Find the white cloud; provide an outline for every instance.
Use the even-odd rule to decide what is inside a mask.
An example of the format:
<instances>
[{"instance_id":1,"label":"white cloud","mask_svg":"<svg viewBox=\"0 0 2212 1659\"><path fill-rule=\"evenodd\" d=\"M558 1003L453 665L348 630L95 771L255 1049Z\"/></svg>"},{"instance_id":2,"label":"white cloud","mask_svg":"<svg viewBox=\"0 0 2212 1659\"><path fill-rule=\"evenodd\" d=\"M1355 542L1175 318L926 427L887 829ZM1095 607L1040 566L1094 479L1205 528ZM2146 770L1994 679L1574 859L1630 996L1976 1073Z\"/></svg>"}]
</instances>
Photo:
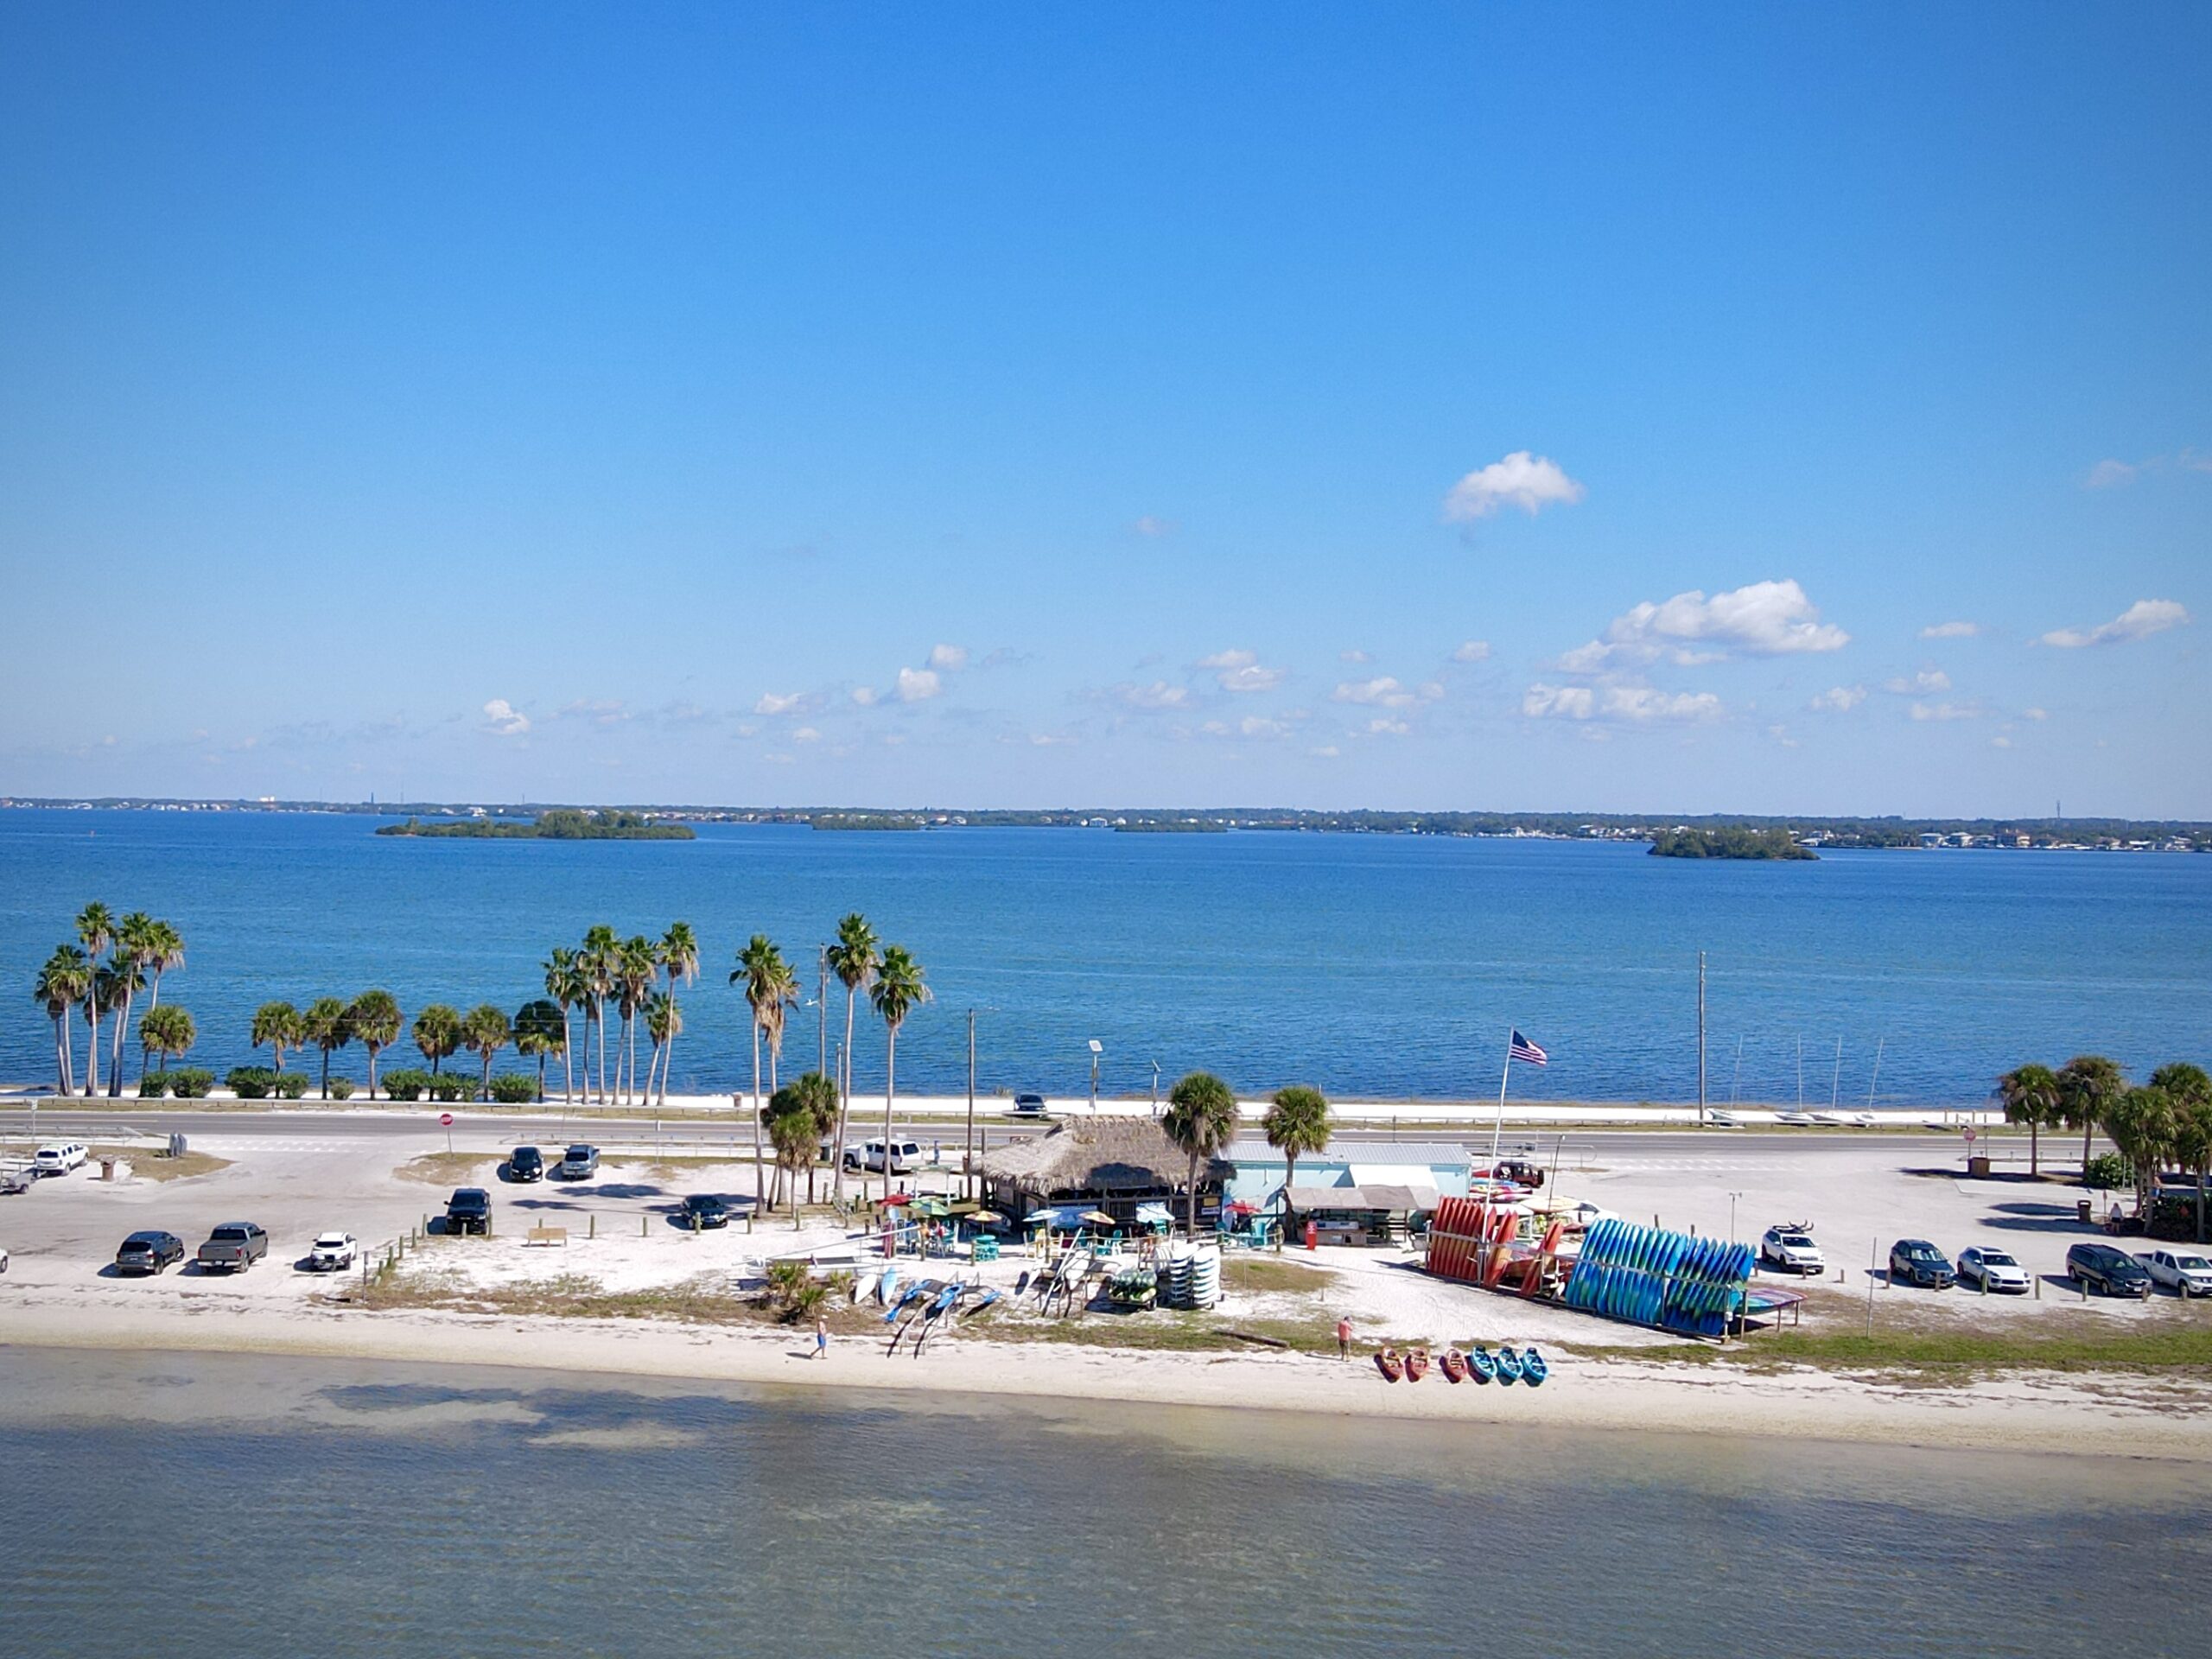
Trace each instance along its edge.
<instances>
[{"instance_id":1,"label":"white cloud","mask_svg":"<svg viewBox=\"0 0 2212 1659\"><path fill-rule=\"evenodd\" d=\"M2042 721L2048 719L2047 711L2040 707L2028 707L2022 711L2024 717L2032 721Z\"/></svg>"},{"instance_id":2,"label":"white cloud","mask_svg":"<svg viewBox=\"0 0 2212 1659\"><path fill-rule=\"evenodd\" d=\"M1339 660L1348 664L1359 665L1371 663L1374 659L1370 652L1357 648L1352 648L1339 652Z\"/></svg>"},{"instance_id":3,"label":"white cloud","mask_svg":"<svg viewBox=\"0 0 2212 1659\"><path fill-rule=\"evenodd\" d=\"M798 728L791 734L791 741L796 743L811 743L820 741L821 734L817 729L810 726Z\"/></svg>"},{"instance_id":4,"label":"white cloud","mask_svg":"<svg viewBox=\"0 0 2212 1659\"><path fill-rule=\"evenodd\" d=\"M1280 685L1286 677L1286 671L1279 668L1251 665L1224 672L1218 677L1218 683L1224 690L1234 693L1247 693L1270 690Z\"/></svg>"},{"instance_id":5,"label":"white cloud","mask_svg":"<svg viewBox=\"0 0 2212 1659\"><path fill-rule=\"evenodd\" d=\"M1547 505L1573 504L1583 497L1586 489L1548 458L1535 456L1524 448L1468 474L1452 487L1445 499L1442 514L1447 522L1470 522L1486 518L1505 506L1515 506L1533 516Z\"/></svg>"},{"instance_id":6,"label":"white cloud","mask_svg":"<svg viewBox=\"0 0 2212 1659\"><path fill-rule=\"evenodd\" d=\"M1241 721L1238 728L1242 735L1249 738L1272 738L1286 735L1290 728L1279 721L1258 716L1247 716Z\"/></svg>"},{"instance_id":7,"label":"white cloud","mask_svg":"<svg viewBox=\"0 0 2212 1659\"><path fill-rule=\"evenodd\" d=\"M1366 729L1370 734L1402 736L1408 734L1410 728L1404 721L1384 717L1379 717L1369 721Z\"/></svg>"},{"instance_id":8,"label":"white cloud","mask_svg":"<svg viewBox=\"0 0 2212 1659\"><path fill-rule=\"evenodd\" d=\"M967 666L969 654L966 647L950 644L938 644L932 647L927 664L931 669L946 672L957 671Z\"/></svg>"},{"instance_id":9,"label":"white cloud","mask_svg":"<svg viewBox=\"0 0 2212 1659\"><path fill-rule=\"evenodd\" d=\"M1936 703L1915 702L1910 709L1910 718L1916 721L1946 721L1980 718L1983 711L1975 705L1943 702Z\"/></svg>"},{"instance_id":10,"label":"white cloud","mask_svg":"<svg viewBox=\"0 0 2212 1659\"><path fill-rule=\"evenodd\" d=\"M1062 734L1033 733L1028 740L1032 746L1039 747L1069 746L1076 743L1077 740L1073 735Z\"/></svg>"},{"instance_id":11,"label":"white cloud","mask_svg":"<svg viewBox=\"0 0 2212 1659\"><path fill-rule=\"evenodd\" d=\"M505 698L493 698L482 706L486 730L498 736L512 736L527 733L531 728L531 721Z\"/></svg>"},{"instance_id":12,"label":"white cloud","mask_svg":"<svg viewBox=\"0 0 2212 1659\"><path fill-rule=\"evenodd\" d=\"M1780 747L1795 748L1799 747L1798 740L1790 734L1787 727L1782 724L1774 724L1768 727L1767 733Z\"/></svg>"},{"instance_id":13,"label":"white cloud","mask_svg":"<svg viewBox=\"0 0 2212 1659\"><path fill-rule=\"evenodd\" d=\"M1385 676L1363 682L1339 683L1332 695L1332 700L1338 702L1390 708L1410 707L1416 700L1414 695L1402 687L1396 678Z\"/></svg>"},{"instance_id":14,"label":"white cloud","mask_svg":"<svg viewBox=\"0 0 2212 1659\"><path fill-rule=\"evenodd\" d=\"M1722 711L1719 698L1712 693L1667 693L1650 687L1617 685L1597 688L1580 686L1553 686L1539 683L1531 685L1524 695L1522 711L1525 715L1586 721L1596 718L1638 725L1662 721L1694 721L1713 718Z\"/></svg>"},{"instance_id":15,"label":"white cloud","mask_svg":"<svg viewBox=\"0 0 2212 1659\"><path fill-rule=\"evenodd\" d=\"M1422 683L1418 689L1417 694L1421 700L1426 702L1434 702L1442 700L1446 694L1446 688L1441 682L1432 680Z\"/></svg>"},{"instance_id":16,"label":"white cloud","mask_svg":"<svg viewBox=\"0 0 2212 1659\"><path fill-rule=\"evenodd\" d=\"M1122 683L1113 689L1112 696L1127 707L1147 711L1180 709L1188 705L1189 693L1185 688L1160 679L1145 685Z\"/></svg>"},{"instance_id":17,"label":"white cloud","mask_svg":"<svg viewBox=\"0 0 2212 1659\"><path fill-rule=\"evenodd\" d=\"M2082 487L2094 490L2115 487L2131 483L2139 476L2141 469L2139 466L2113 459L2103 459L2092 467L2083 479Z\"/></svg>"},{"instance_id":18,"label":"white cloud","mask_svg":"<svg viewBox=\"0 0 2212 1659\"><path fill-rule=\"evenodd\" d=\"M2008 735L1999 734L1991 739L1991 746L1996 748L2008 750L2013 747L2013 740Z\"/></svg>"},{"instance_id":19,"label":"white cloud","mask_svg":"<svg viewBox=\"0 0 2212 1659\"><path fill-rule=\"evenodd\" d=\"M764 693L754 704L753 714L766 716L779 716L800 711L808 701L804 693L783 694Z\"/></svg>"},{"instance_id":20,"label":"white cloud","mask_svg":"<svg viewBox=\"0 0 2212 1659\"><path fill-rule=\"evenodd\" d=\"M1339 757L1341 752L1338 747L1334 745L1324 745L1313 747L1308 750L1309 754L1316 757L1332 759Z\"/></svg>"},{"instance_id":21,"label":"white cloud","mask_svg":"<svg viewBox=\"0 0 2212 1659\"><path fill-rule=\"evenodd\" d=\"M902 668L899 671L896 683L896 694L901 702L911 702L923 701L938 696L941 690L940 677L936 671L929 669Z\"/></svg>"},{"instance_id":22,"label":"white cloud","mask_svg":"<svg viewBox=\"0 0 2212 1659\"><path fill-rule=\"evenodd\" d=\"M2190 615L2181 603L2169 600L2139 600L2114 620L2087 630L2061 629L2043 635L2040 644L2069 649L2137 639L2191 622Z\"/></svg>"},{"instance_id":23,"label":"white cloud","mask_svg":"<svg viewBox=\"0 0 2212 1659\"><path fill-rule=\"evenodd\" d=\"M1230 671L1252 665L1257 662L1256 653L1249 650L1229 649L1198 658L1196 666L1200 669L1212 671Z\"/></svg>"},{"instance_id":24,"label":"white cloud","mask_svg":"<svg viewBox=\"0 0 2212 1659\"><path fill-rule=\"evenodd\" d=\"M1848 712L1864 702L1867 695L1866 686L1854 684L1851 686L1836 686L1814 696L1809 706L1813 710L1840 713Z\"/></svg>"},{"instance_id":25,"label":"white cloud","mask_svg":"<svg viewBox=\"0 0 2212 1659\"><path fill-rule=\"evenodd\" d=\"M1835 651L1848 644L1850 636L1839 627L1820 622L1818 610L1795 579L1762 582L1709 596L1698 589L1679 594L1662 602L1641 602L1610 624L1603 636L1562 655L1558 664L1562 671L1589 674L1619 661L1646 664L1665 656L1683 665L1711 661L1732 652L1764 656Z\"/></svg>"},{"instance_id":26,"label":"white cloud","mask_svg":"<svg viewBox=\"0 0 2212 1659\"><path fill-rule=\"evenodd\" d=\"M1952 689L1952 683L1947 673L1938 668L1919 671L1909 679L1903 677L1894 677L1885 683L1884 690L1891 694L1904 696L1924 696L1947 691Z\"/></svg>"},{"instance_id":27,"label":"white cloud","mask_svg":"<svg viewBox=\"0 0 2212 1659\"><path fill-rule=\"evenodd\" d=\"M1491 646L1487 640L1471 639L1460 644L1452 653L1452 662L1461 664L1472 664L1487 660L1491 654Z\"/></svg>"},{"instance_id":28,"label":"white cloud","mask_svg":"<svg viewBox=\"0 0 2212 1659\"><path fill-rule=\"evenodd\" d=\"M1974 638L1980 632L1980 624L1967 620L1953 620L1929 626L1921 629L1919 637L1923 639L1934 639Z\"/></svg>"},{"instance_id":29,"label":"white cloud","mask_svg":"<svg viewBox=\"0 0 2212 1659\"><path fill-rule=\"evenodd\" d=\"M861 685L854 688L849 695L854 704L865 708L873 706L880 701L881 694L873 686Z\"/></svg>"},{"instance_id":30,"label":"white cloud","mask_svg":"<svg viewBox=\"0 0 2212 1659\"><path fill-rule=\"evenodd\" d=\"M1149 539L1163 538L1172 534L1177 527L1174 520L1154 515L1143 515L1135 521L1132 528L1138 536Z\"/></svg>"}]
</instances>

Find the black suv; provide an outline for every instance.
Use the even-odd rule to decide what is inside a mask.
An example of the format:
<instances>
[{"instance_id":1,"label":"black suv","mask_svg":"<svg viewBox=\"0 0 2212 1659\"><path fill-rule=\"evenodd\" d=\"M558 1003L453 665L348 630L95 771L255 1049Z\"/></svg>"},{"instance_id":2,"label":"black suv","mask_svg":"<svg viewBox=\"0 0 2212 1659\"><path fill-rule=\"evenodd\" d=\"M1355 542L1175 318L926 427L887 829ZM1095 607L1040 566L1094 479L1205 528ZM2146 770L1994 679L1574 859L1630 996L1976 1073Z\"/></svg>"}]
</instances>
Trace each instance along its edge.
<instances>
[{"instance_id":1,"label":"black suv","mask_svg":"<svg viewBox=\"0 0 2212 1659\"><path fill-rule=\"evenodd\" d=\"M508 1172L511 1179L517 1182L530 1183L542 1180L545 1172L544 1161L537 1146L520 1146L513 1149L508 1161Z\"/></svg>"},{"instance_id":2,"label":"black suv","mask_svg":"<svg viewBox=\"0 0 2212 1659\"><path fill-rule=\"evenodd\" d=\"M115 1258L115 1267L119 1273L137 1274L157 1274L184 1259L185 1248L179 1236L159 1230L135 1232L121 1243Z\"/></svg>"},{"instance_id":3,"label":"black suv","mask_svg":"<svg viewBox=\"0 0 2212 1659\"><path fill-rule=\"evenodd\" d=\"M1956 1281L1953 1265L1936 1247L1926 1240L1904 1239L1894 1243L1889 1257L1889 1274L1891 1285L1904 1284L1935 1289L1950 1288Z\"/></svg>"},{"instance_id":4,"label":"black suv","mask_svg":"<svg viewBox=\"0 0 2212 1659\"><path fill-rule=\"evenodd\" d=\"M487 1234L490 1229L491 1203L489 1193L483 1189L465 1188L456 1190L449 1201L446 1215L447 1230L449 1233L469 1234Z\"/></svg>"},{"instance_id":5,"label":"black suv","mask_svg":"<svg viewBox=\"0 0 2212 1659\"><path fill-rule=\"evenodd\" d=\"M2069 1281L2077 1286L2084 1285L2101 1294L2133 1296L2145 1300L2152 1294L2152 1281L2145 1268L2129 1255L2110 1245L2090 1243L2071 1246L2065 1259Z\"/></svg>"},{"instance_id":6,"label":"black suv","mask_svg":"<svg viewBox=\"0 0 2212 1659\"><path fill-rule=\"evenodd\" d=\"M691 1194L683 1198L677 1217L679 1224L696 1229L726 1228L730 1219L728 1207L721 1198L709 1194Z\"/></svg>"}]
</instances>

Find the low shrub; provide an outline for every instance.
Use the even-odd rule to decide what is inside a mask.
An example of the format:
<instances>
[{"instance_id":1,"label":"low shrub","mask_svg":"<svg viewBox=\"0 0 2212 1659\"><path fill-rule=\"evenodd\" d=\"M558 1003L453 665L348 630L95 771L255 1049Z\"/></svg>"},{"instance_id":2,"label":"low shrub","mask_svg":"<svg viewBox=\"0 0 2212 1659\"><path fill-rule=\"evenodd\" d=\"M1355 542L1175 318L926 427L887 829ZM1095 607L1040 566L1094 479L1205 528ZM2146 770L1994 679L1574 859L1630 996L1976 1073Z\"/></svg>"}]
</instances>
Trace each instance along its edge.
<instances>
[{"instance_id":1,"label":"low shrub","mask_svg":"<svg viewBox=\"0 0 2212 1659\"><path fill-rule=\"evenodd\" d=\"M535 1101L537 1095L536 1078L527 1074L505 1073L493 1077L489 1095L493 1102L502 1103L527 1103Z\"/></svg>"},{"instance_id":2,"label":"low shrub","mask_svg":"<svg viewBox=\"0 0 2212 1659\"><path fill-rule=\"evenodd\" d=\"M277 1097L288 1100L298 1100L304 1096L309 1080L303 1073L277 1073L272 1081L272 1092Z\"/></svg>"},{"instance_id":3,"label":"low shrub","mask_svg":"<svg viewBox=\"0 0 2212 1659\"><path fill-rule=\"evenodd\" d=\"M396 1102L415 1102L420 1100L430 1082L430 1074L418 1069L401 1069L386 1073L382 1080L388 1099Z\"/></svg>"},{"instance_id":4,"label":"low shrub","mask_svg":"<svg viewBox=\"0 0 2212 1659\"><path fill-rule=\"evenodd\" d=\"M452 1103L473 1098L475 1090L474 1079L449 1074L437 1074L429 1078L427 1084L427 1091L433 1100L443 1103Z\"/></svg>"},{"instance_id":5,"label":"low shrub","mask_svg":"<svg viewBox=\"0 0 2212 1659\"><path fill-rule=\"evenodd\" d=\"M2084 1169L2084 1185L2094 1189L2120 1189L2132 1185L2132 1171L2126 1160L2116 1153L2103 1153L2092 1157Z\"/></svg>"},{"instance_id":6,"label":"low shrub","mask_svg":"<svg viewBox=\"0 0 2212 1659\"><path fill-rule=\"evenodd\" d=\"M225 1077L225 1084L239 1099L261 1099L269 1097L275 1084L276 1075L270 1069L257 1066L238 1066L232 1069Z\"/></svg>"},{"instance_id":7,"label":"low shrub","mask_svg":"<svg viewBox=\"0 0 2212 1659\"><path fill-rule=\"evenodd\" d=\"M168 1074L163 1070L143 1074L138 1085L138 1097L156 1099L164 1097L168 1087Z\"/></svg>"},{"instance_id":8,"label":"low shrub","mask_svg":"<svg viewBox=\"0 0 2212 1659\"><path fill-rule=\"evenodd\" d=\"M214 1074L210 1071L200 1068L186 1068L165 1073L171 1093L180 1099L199 1099L207 1097L214 1084Z\"/></svg>"},{"instance_id":9,"label":"low shrub","mask_svg":"<svg viewBox=\"0 0 2212 1659\"><path fill-rule=\"evenodd\" d=\"M331 1097L341 1101L350 1099L354 1091L355 1084L352 1079L341 1077L331 1078L329 1085Z\"/></svg>"}]
</instances>

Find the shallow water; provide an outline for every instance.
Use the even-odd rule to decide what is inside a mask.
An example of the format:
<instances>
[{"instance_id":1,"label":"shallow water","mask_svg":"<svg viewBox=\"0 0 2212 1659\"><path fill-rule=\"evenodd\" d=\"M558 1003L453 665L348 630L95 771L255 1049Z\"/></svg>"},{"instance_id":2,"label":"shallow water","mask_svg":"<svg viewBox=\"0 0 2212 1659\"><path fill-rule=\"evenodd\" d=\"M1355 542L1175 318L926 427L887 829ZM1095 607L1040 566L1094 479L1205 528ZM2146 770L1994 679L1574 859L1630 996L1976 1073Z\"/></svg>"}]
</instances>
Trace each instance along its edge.
<instances>
[{"instance_id":1,"label":"shallow water","mask_svg":"<svg viewBox=\"0 0 2212 1659\"><path fill-rule=\"evenodd\" d=\"M0 1352L0 1530L11 1560L0 1652L84 1655L552 1651L584 1654L1274 1652L1433 1649L1560 1654L2130 1656L2200 1652L2212 1605L2212 1472L2187 1465L1625 1434L1573 1435L1186 1408L1084 1408L658 1382L511 1371L221 1357Z\"/></svg>"},{"instance_id":2,"label":"shallow water","mask_svg":"<svg viewBox=\"0 0 2212 1659\"><path fill-rule=\"evenodd\" d=\"M732 955L757 930L780 940L812 996L817 943L853 908L921 958L938 1000L914 1014L899 1043L901 1087L950 1094L965 1085L965 1010L977 1007L982 1088L1084 1093L1091 1037L1103 1041L1106 1093L1146 1096L1156 1059L1166 1080L1202 1065L1253 1091L1309 1080L1338 1095L1465 1099L1494 1093L1509 1024L1551 1050L1548 1070L1516 1069L1516 1095L1572 1099L1694 1099L1697 950L1707 950L1711 1097L1796 1101L1800 1069L1810 1105L1979 1102L2012 1065L2099 1050L2142 1072L2171 1058L2206 1058L2212 978L2212 857L2171 855L1850 852L1791 865L1655 860L1636 845L1288 834L1131 836L1053 830L874 834L709 824L695 843L472 842L378 839L366 817L0 810L0 955L23 983L91 898L168 917L187 935L188 965L163 990L196 1014L202 1037L191 1059L219 1072L253 1058L245 1039L255 1005L387 986L410 1014L429 1000L514 1006L539 993L545 951L603 920L626 934L690 919L702 942L702 981L687 993L672 1080L678 1090L734 1089L750 1076L744 1004L727 982ZM54 1039L41 1009L19 995L0 1007L0 1081L50 1078ZM862 1009L857 1084L880 1088L883 1037ZM811 1007L791 1017L786 1065L813 1064L819 1027ZM362 1054L348 1049L338 1067L360 1077Z\"/></svg>"}]
</instances>

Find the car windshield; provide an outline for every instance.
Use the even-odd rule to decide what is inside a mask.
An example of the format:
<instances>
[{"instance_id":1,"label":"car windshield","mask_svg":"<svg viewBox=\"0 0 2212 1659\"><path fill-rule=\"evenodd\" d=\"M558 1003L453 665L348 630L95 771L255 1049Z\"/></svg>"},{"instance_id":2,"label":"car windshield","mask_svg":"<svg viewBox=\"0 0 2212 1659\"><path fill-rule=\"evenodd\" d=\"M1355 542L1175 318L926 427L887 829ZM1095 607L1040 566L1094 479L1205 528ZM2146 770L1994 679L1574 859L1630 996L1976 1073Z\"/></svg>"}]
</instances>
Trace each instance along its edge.
<instances>
[{"instance_id":1,"label":"car windshield","mask_svg":"<svg viewBox=\"0 0 2212 1659\"><path fill-rule=\"evenodd\" d=\"M586 1161L592 1154L592 1148L584 1145L569 1147L566 1156L569 1160L575 1161Z\"/></svg>"},{"instance_id":2,"label":"car windshield","mask_svg":"<svg viewBox=\"0 0 2212 1659\"><path fill-rule=\"evenodd\" d=\"M1937 1259L1938 1254L1929 1244L1915 1243L1904 1246L1904 1253L1909 1259L1918 1261L1929 1261Z\"/></svg>"},{"instance_id":3,"label":"car windshield","mask_svg":"<svg viewBox=\"0 0 2212 1659\"><path fill-rule=\"evenodd\" d=\"M1792 1248L1813 1248L1813 1241L1808 1237L1802 1234L1792 1233L1782 1235L1778 1242L1783 1246Z\"/></svg>"},{"instance_id":4,"label":"car windshield","mask_svg":"<svg viewBox=\"0 0 2212 1659\"><path fill-rule=\"evenodd\" d=\"M2006 1253L1992 1250L1983 1250L1979 1257L1984 1265L2001 1267L2011 1267L2018 1265Z\"/></svg>"},{"instance_id":5,"label":"car windshield","mask_svg":"<svg viewBox=\"0 0 2212 1659\"><path fill-rule=\"evenodd\" d=\"M2202 1271L2212 1271L2212 1262L2208 1262L2205 1257L2195 1255L2183 1255L2176 1258L2176 1266L2183 1270Z\"/></svg>"},{"instance_id":6,"label":"car windshield","mask_svg":"<svg viewBox=\"0 0 2212 1659\"><path fill-rule=\"evenodd\" d=\"M315 1242L318 1247L336 1248L343 1245L346 1241L344 1236L334 1234L325 1234L318 1237Z\"/></svg>"}]
</instances>

